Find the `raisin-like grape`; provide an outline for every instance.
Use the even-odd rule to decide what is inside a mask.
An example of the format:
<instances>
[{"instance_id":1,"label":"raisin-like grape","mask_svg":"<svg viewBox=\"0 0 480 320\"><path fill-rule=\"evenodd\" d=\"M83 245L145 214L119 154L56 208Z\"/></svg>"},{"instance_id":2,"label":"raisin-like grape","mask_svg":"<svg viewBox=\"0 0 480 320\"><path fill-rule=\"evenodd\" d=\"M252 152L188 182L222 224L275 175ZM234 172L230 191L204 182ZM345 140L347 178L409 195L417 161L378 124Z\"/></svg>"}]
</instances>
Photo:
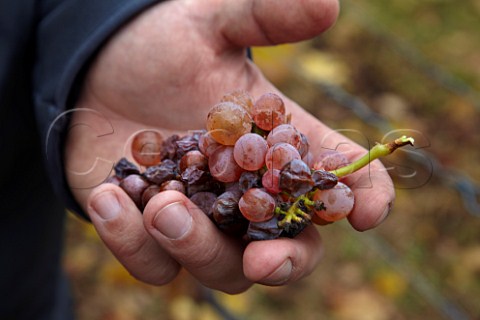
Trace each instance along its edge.
<instances>
[{"instance_id":1,"label":"raisin-like grape","mask_svg":"<svg viewBox=\"0 0 480 320\"><path fill-rule=\"evenodd\" d=\"M165 159L158 165L147 168L143 175L146 179L152 183L159 185L168 180L172 180L176 178L177 174L177 166L175 162L169 159Z\"/></svg>"},{"instance_id":2,"label":"raisin-like grape","mask_svg":"<svg viewBox=\"0 0 480 320\"><path fill-rule=\"evenodd\" d=\"M247 230L246 235L247 240L270 240L278 238L282 232L282 229L278 225L278 220L275 216L270 219L266 221L260 222L250 222Z\"/></svg>"},{"instance_id":3,"label":"raisin-like grape","mask_svg":"<svg viewBox=\"0 0 480 320\"><path fill-rule=\"evenodd\" d=\"M134 164L123 157L116 163L114 167L115 175L121 179L122 179L132 174L139 174L140 172L138 167Z\"/></svg>"},{"instance_id":4,"label":"raisin-like grape","mask_svg":"<svg viewBox=\"0 0 480 320\"><path fill-rule=\"evenodd\" d=\"M297 197L308 192L313 188L314 184L309 167L301 160L294 159L283 167L280 173L280 189L287 192L293 196Z\"/></svg>"},{"instance_id":5,"label":"raisin-like grape","mask_svg":"<svg viewBox=\"0 0 480 320\"><path fill-rule=\"evenodd\" d=\"M321 190L324 190L333 188L338 182L338 177L334 174L330 172L322 170L314 170L312 174L312 178L314 182L315 187Z\"/></svg>"}]
</instances>

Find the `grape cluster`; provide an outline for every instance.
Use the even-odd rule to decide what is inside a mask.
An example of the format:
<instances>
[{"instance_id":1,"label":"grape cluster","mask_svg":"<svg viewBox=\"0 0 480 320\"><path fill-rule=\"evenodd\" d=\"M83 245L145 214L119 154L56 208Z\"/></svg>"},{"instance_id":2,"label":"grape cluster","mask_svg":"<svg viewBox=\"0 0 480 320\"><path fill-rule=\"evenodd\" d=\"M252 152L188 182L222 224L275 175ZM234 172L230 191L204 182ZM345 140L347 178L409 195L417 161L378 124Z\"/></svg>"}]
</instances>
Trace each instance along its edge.
<instances>
[{"instance_id":1,"label":"grape cluster","mask_svg":"<svg viewBox=\"0 0 480 320\"><path fill-rule=\"evenodd\" d=\"M158 193L167 190L175 190L183 193L193 202L223 231L230 235L248 240L262 240L296 236L311 222L322 225L344 218L352 211L354 204L354 195L347 185L340 181L333 171L350 163L343 154L336 151L328 151L314 158L310 152L308 138L290 123L283 100L276 94L266 93L254 101L247 91L234 91L224 96L219 103L212 107L207 116L205 130L192 131L183 137L173 135L165 139L155 130L140 131L134 136L131 146L133 159L140 167L123 157L115 166L115 174L106 181L120 186L131 198L140 210L144 209L149 200Z\"/></svg>"}]
</instances>

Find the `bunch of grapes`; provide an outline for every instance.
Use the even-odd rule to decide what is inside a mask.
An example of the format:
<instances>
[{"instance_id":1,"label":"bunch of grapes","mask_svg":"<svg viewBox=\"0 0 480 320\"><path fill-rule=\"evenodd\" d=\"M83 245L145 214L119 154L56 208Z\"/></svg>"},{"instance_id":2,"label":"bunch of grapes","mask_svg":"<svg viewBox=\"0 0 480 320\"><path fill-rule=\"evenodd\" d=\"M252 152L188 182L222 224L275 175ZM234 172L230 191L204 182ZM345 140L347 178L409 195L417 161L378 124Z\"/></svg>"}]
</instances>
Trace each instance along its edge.
<instances>
[{"instance_id":1,"label":"bunch of grapes","mask_svg":"<svg viewBox=\"0 0 480 320\"><path fill-rule=\"evenodd\" d=\"M106 181L120 186L142 211L153 196L165 190L174 190L184 193L193 202L223 231L230 235L243 238L247 241L273 239L284 236L293 238L312 222L319 225L324 225L347 217L354 207L354 194L341 178L357 169L372 159L392 152L400 146L413 143L413 139L403 137L388 145L379 145L384 147L378 155L368 155L368 161L362 158L352 165L342 153L330 150L314 158L310 152L308 138L290 123L283 100L276 94L266 93L254 101L247 91L238 90L225 95L220 102L211 108L206 119L206 130L191 131L188 135L182 137L175 135L163 139L162 135L153 130L140 131L134 136L131 146L133 158L144 170L123 157L115 166L115 174Z\"/></svg>"}]
</instances>

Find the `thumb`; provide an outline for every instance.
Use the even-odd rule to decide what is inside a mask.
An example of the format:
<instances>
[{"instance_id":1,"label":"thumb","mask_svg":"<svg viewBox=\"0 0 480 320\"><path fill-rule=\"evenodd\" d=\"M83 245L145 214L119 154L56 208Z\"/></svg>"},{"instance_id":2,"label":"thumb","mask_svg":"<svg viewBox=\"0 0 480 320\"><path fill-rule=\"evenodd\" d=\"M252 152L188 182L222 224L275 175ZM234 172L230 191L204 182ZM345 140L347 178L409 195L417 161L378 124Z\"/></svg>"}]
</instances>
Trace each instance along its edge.
<instances>
[{"instance_id":1,"label":"thumb","mask_svg":"<svg viewBox=\"0 0 480 320\"><path fill-rule=\"evenodd\" d=\"M315 37L333 25L337 18L339 11L339 5L338 0L308 0L304 1L292 0L273 1L269 0L244 0L240 1L223 1L223 11L220 18L221 33L233 44L242 47L261 45L270 45L291 42L297 42Z\"/></svg>"}]
</instances>

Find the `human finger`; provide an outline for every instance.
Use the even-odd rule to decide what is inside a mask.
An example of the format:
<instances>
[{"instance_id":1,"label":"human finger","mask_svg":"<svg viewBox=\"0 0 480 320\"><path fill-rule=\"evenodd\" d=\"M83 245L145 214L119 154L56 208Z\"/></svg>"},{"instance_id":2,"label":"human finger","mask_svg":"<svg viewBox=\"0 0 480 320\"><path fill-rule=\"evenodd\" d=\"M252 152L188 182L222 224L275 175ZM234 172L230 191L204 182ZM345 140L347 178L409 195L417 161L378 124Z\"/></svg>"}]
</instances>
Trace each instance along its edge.
<instances>
[{"instance_id":1,"label":"human finger","mask_svg":"<svg viewBox=\"0 0 480 320\"><path fill-rule=\"evenodd\" d=\"M181 193L173 191L165 191L153 197L148 203L144 211L144 221L145 227L150 234L166 252L177 261L199 281L208 287L230 293L237 293L245 291L252 283L244 275L242 265L243 246L240 241L229 237L220 231L202 211Z\"/></svg>"},{"instance_id":2,"label":"human finger","mask_svg":"<svg viewBox=\"0 0 480 320\"><path fill-rule=\"evenodd\" d=\"M87 200L87 211L100 237L117 259L122 263L132 276L146 283L157 285L163 285L174 279L180 269L180 265L166 253L146 231L144 227L142 215L133 202L123 190L112 184L103 184L93 189Z\"/></svg>"},{"instance_id":3,"label":"human finger","mask_svg":"<svg viewBox=\"0 0 480 320\"><path fill-rule=\"evenodd\" d=\"M348 219L351 225L358 231L363 231L371 229L377 226L386 219L392 208L395 198L393 183L384 166L377 160L366 167L352 175L345 180L355 194L355 201L354 210L349 214Z\"/></svg>"},{"instance_id":4,"label":"human finger","mask_svg":"<svg viewBox=\"0 0 480 320\"><path fill-rule=\"evenodd\" d=\"M252 281L263 284L275 286L282 285L296 281L308 275L313 271L320 261L323 254L323 246L318 232L312 224L301 233L293 239L285 238L281 238L273 240L257 241L251 242L245 250L243 262L245 275Z\"/></svg>"},{"instance_id":5,"label":"human finger","mask_svg":"<svg viewBox=\"0 0 480 320\"><path fill-rule=\"evenodd\" d=\"M313 37L321 33L333 25L338 15L339 9L339 4L337 0L311 0L307 1L287 0L282 1L262 0L244 0L240 1L223 1L220 14L218 19L221 32L230 42L240 47L245 47L257 45L272 45L282 43L302 41Z\"/></svg>"}]
</instances>

